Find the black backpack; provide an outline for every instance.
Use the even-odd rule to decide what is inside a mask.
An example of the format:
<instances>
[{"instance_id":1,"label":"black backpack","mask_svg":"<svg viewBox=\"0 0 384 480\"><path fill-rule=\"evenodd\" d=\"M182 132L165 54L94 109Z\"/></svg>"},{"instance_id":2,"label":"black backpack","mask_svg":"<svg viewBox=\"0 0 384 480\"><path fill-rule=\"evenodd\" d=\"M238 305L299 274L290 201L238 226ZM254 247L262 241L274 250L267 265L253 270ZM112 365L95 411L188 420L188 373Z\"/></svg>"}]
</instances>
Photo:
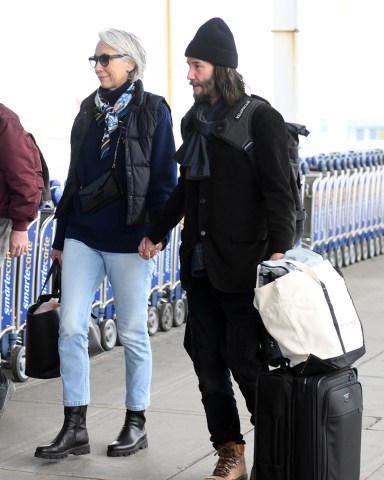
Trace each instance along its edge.
<instances>
[{"instance_id":1,"label":"black backpack","mask_svg":"<svg viewBox=\"0 0 384 480\"><path fill-rule=\"evenodd\" d=\"M212 129L212 135L226 142L235 148L252 156L253 141L250 132L252 114L261 103L270 103L261 97L255 95L251 95L241 99L231 110L224 119L217 122ZM299 164L299 135L308 136L309 132L304 125L286 122L288 137L288 143L291 168L290 184L296 207L296 225L294 241L294 245L301 239L304 232L304 225L307 215L304 208L302 186Z\"/></svg>"},{"instance_id":2,"label":"black backpack","mask_svg":"<svg viewBox=\"0 0 384 480\"><path fill-rule=\"evenodd\" d=\"M38 150L40 158L41 164L44 183L44 189L43 189L41 205L42 207L49 206L53 206L51 195L50 186L50 181L49 170L46 162L41 150L37 144L33 134L28 132L29 137L30 136Z\"/></svg>"}]
</instances>

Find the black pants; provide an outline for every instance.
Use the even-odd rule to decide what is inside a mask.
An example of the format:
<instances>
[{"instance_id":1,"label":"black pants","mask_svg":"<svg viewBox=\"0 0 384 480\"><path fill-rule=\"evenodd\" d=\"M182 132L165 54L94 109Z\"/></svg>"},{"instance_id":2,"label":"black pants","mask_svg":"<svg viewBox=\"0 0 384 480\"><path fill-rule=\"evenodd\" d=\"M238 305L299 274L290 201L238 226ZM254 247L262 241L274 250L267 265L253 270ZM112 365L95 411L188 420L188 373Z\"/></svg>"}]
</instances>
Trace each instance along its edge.
<instances>
[{"instance_id":1,"label":"black pants","mask_svg":"<svg viewBox=\"0 0 384 480\"><path fill-rule=\"evenodd\" d=\"M261 360L260 337L261 319L253 304L253 292L248 294L230 294L217 291L205 277L197 280L193 288L187 293L189 315L184 346L192 359L198 379L211 440L214 447L229 441L244 443L241 432L239 416L231 380L231 375L238 384L250 413L252 425L254 424L255 388L257 374L267 369Z\"/></svg>"}]
</instances>

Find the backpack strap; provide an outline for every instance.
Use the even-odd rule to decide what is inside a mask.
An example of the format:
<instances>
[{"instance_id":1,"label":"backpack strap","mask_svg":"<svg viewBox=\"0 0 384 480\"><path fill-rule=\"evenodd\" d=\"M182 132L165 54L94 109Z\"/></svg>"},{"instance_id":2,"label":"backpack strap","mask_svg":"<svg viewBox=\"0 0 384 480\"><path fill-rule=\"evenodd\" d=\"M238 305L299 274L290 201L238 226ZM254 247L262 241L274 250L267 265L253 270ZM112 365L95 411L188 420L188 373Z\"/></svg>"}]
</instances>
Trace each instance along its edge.
<instances>
[{"instance_id":1,"label":"backpack strap","mask_svg":"<svg viewBox=\"0 0 384 480\"><path fill-rule=\"evenodd\" d=\"M224 141L238 150L248 153L253 147L253 141L250 129L252 115L260 104L269 103L260 97L254 97L246 96L237 102L224 119L216 122L212 128L211 135Z\"/></svg>"},{"instance_id":2,"label":"backpack strap","mask_svg":"<svg viewBox=\"0 0 384 480\"><path fill-rule=\"evenodd\" d=\"M237 102L227 115L221 120L215 123L212 128L211 133L214 137L218 138L240 151L244 152L248 157L252 157L253 140L251 132L251 123L252 115L261 103L271 104L265 99L255 95L249 96L247 95ZM299 162L298 147L299 143L298 134L306 136L310 133L305 126L286 122L288 144L291 174L290 177L290 186L296 208L296 224L294 241L295 245L301 238L304 232L304 225L307 215L303 204L301 179L299 171Z\"/></svg>"}]
</instances>

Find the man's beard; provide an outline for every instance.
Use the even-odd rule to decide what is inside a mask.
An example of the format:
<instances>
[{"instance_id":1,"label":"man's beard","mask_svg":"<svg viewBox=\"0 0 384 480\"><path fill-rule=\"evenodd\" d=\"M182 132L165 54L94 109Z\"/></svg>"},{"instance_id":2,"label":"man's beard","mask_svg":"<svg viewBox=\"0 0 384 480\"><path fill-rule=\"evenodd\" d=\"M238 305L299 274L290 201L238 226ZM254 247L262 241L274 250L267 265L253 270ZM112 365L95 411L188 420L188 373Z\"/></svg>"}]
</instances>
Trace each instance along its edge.
<instances>
[{"instance_id":1,"label":"man's beard","mask_svg":"<svg viewBox=\"0 0 384 480\"><path fill-rule=\"evenodd\" d=\"M203 89L201 93L196 93L194 90L193 96L195 100L196 103L210 103L211 98L215 96L216 95L215 84L214 79L212 78L204 82L196 82L192 81L191 80L190 85L203 87Z\"/></svg>"}]
</instances>

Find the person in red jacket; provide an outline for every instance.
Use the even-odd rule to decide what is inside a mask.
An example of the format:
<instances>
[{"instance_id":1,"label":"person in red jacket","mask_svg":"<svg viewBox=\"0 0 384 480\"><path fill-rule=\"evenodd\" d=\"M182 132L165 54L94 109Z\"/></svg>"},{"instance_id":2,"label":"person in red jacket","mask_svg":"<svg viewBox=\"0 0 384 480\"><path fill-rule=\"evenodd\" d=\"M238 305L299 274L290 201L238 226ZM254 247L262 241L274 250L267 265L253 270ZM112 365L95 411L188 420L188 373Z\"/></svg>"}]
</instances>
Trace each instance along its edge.
<instances>
[{"instance_id":1,"label":"person in red jacket","mask_svg":"<svg viewBox=\"0 0 384 480\"><path fill-rule=\"evenodd\" d=\"M4 105L0 103L0 270L8 250L11 257L17 257L24 254L27 250L28 242L28 236L27 231L29 222L36 218L42 197L44 183L40 158L38 150L31 138L22 125L18 116L11 110ZM0 367L0 418L4 413L8 402L15 390L13 383L5 375Z\"/></svg>"}]
</instances>

